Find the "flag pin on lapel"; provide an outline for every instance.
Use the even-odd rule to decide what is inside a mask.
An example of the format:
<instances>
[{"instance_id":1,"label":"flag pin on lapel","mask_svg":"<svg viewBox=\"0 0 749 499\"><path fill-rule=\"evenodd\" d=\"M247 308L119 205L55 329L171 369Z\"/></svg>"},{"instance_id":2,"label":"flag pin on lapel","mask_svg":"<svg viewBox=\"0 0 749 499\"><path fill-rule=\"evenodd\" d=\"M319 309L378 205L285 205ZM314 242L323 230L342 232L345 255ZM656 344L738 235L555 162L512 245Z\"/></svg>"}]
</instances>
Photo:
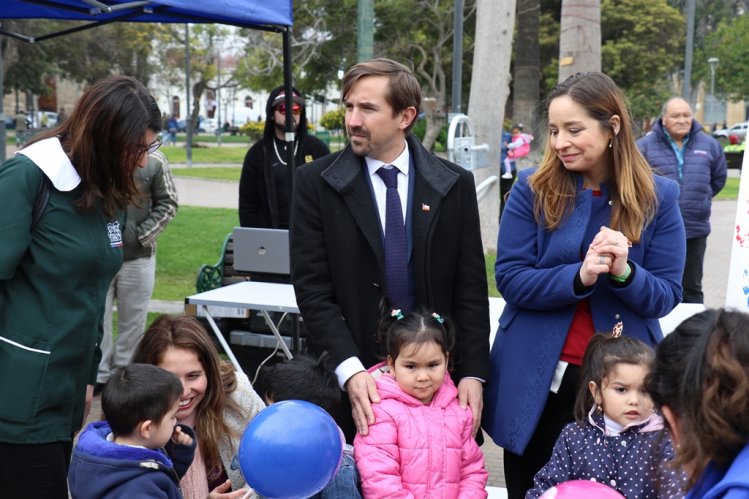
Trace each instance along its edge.
<instances>
[{"instance_id":1,"label":"flag pin on lapel","mask_svg":"<svg viewBox=\"0 0 749 499\"><path fill-rule=\"evenodd\" d=\"M422 212L426 212L426 213L430 212L430 207L428 204L422 203L421 208Z\"/></svg>"}]
</instances>

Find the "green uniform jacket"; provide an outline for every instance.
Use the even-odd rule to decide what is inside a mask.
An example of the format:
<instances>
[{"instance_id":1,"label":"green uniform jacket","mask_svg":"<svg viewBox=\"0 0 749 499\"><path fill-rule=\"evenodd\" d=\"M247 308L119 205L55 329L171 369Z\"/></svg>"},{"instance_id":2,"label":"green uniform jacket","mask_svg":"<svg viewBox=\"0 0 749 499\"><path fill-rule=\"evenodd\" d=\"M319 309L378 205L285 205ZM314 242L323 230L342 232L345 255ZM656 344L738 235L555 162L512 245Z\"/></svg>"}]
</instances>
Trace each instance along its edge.
<instances>
[{"instance_id":1,"label":"green uniform jacket","mask_svg":"<svg viewBox=\"0 0 749 499\"><path fill-rule=\"evenodd\" d=\"M105 298L109 284L122 262L121 219L107 219L100 209L80 214L72 204L81 194L81 183L69 180L77 176L56 139L48 139L28 148L39 146L43 157L39 167L27 157L18 155L0 166L0 332L0 442L33 444L72 440L73 434L82 424L86 385L95 383L101 353L102 321ZM38 226L30 233L32 208L43 172L43 168L54 185Z\"/></svg>"}]
</instances>

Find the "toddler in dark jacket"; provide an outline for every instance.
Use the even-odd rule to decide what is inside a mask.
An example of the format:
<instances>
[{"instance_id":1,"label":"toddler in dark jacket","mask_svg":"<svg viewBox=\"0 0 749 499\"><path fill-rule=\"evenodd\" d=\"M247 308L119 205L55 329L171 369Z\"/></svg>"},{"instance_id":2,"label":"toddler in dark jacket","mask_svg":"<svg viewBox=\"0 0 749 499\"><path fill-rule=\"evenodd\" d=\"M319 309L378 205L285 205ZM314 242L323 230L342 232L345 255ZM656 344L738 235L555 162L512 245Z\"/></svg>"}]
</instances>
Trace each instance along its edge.
<instances>
[{"instance_id":1,"label":"toddler in dark jacket","mask_svg":"<svg viewBox=\"0 0 749 499\"><path fill-rule=\"evenodd\" d=\"M576 422L567 425L557 440L550 461L534 476L534 487L526 493L526 498L536 498L555 485L572 480L591 480L610 486L627 498L683 498L684 473L669 464L674 456L671 440L664 428L662 417L654 411L654 405L644 387L644 381L654 362L654 353L651 347L632 337L615 334L597 334L592 337L584 355L580 376L580 383L575 408Z\"/></svg>"},{"instance_id":2,"label":"toddler in dark jacket","mask_svg":"<svg viewBox=\"0 0 749 499\"><path fill-rule=\"evenodd\" d=\"M105 385L102 394L102 407L106 421L93 422L83 431L73 452L69 475L69 487L73 499L157 498L182 499L178 482L191 465L195 452L196 442L193 430L185 425L177 425L176 419L182 387L180 380L173 374L156 366L144 364L130 364L116 372Z\"/></svg>"}]
</instances>

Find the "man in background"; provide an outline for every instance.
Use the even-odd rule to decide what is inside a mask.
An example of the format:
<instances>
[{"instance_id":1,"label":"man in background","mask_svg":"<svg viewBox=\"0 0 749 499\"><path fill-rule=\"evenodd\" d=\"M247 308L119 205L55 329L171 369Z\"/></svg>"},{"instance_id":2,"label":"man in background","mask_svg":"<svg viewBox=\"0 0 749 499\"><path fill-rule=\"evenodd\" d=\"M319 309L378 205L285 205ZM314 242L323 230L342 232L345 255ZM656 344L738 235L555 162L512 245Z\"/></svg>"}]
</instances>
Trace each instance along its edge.
<instances>
[{"instance_id":1,"label":"man in background","mask_svg":"<svg viewBox=\"0 0 749 499\"><path fill-rule=\"evenodd\" d=\"M266 105L266 120L263 138L256 142L249 150L244 159L239 186L239 218L241 227L279 228L289 229L290 198L287 162L287 151L291 143L285 140L285 117L287 112L292 112L295 129L294 155L296 167L331 153L328 147L316 137L308 134L305 100L297 90L293 90L293 103L291 111L286 109L284 86L279 86L271 92Z\"/></svg>"},{"instance_id":2,"label":"man in background","mask_svg":"<svg viewBox=\"0 0 749 499\"><path fill-rule=\"evenodd\" d=\"M725 155L719 142L703 131L702 125L694 119L689 103L680 97L673 97L665 103L661 117L647 134L636 142L638 147L656 173L677 181L680 186L679 204L686 231L686 260L682 283L684 303L704 303L702 287L703 266L707 237L711 232L710 219L712 198L719 193L726 183L727 167Z\"/></svg>"}]
</instances>

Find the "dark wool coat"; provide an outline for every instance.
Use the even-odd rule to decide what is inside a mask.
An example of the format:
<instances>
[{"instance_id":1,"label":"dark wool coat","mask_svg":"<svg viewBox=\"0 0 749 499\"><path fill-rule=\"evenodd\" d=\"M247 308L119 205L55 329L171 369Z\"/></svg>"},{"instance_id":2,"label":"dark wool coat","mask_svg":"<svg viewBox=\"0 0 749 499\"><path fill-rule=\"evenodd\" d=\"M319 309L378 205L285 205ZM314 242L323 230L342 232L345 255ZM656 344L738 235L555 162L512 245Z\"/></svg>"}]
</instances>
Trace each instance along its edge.
<instances>
[{"instance_id":1,"label":"dark wool coat","mask_svg":"<svg viewBox=\"0 0 749 499\"><path fill-rule=\"evenodd\" d=\"M384 293L384 254L382 229L372 192L367 178L365 161L346 146L344 150L300 167L296 176L291 231L291 253L292 277L298 304L306 326L311 347L318 352L328 350L333 366L350 357L358 356L367 368L382 359L374 339ZM416 304L450 318L456 326L455 380L470 375L487 380L489 375L489 319L486 277L474 180L471 173L430 153L410 134L407 138L415 179L410 205L412 220L412 243L411 266L413 270Z\"/></svg>"}]
</instances>

